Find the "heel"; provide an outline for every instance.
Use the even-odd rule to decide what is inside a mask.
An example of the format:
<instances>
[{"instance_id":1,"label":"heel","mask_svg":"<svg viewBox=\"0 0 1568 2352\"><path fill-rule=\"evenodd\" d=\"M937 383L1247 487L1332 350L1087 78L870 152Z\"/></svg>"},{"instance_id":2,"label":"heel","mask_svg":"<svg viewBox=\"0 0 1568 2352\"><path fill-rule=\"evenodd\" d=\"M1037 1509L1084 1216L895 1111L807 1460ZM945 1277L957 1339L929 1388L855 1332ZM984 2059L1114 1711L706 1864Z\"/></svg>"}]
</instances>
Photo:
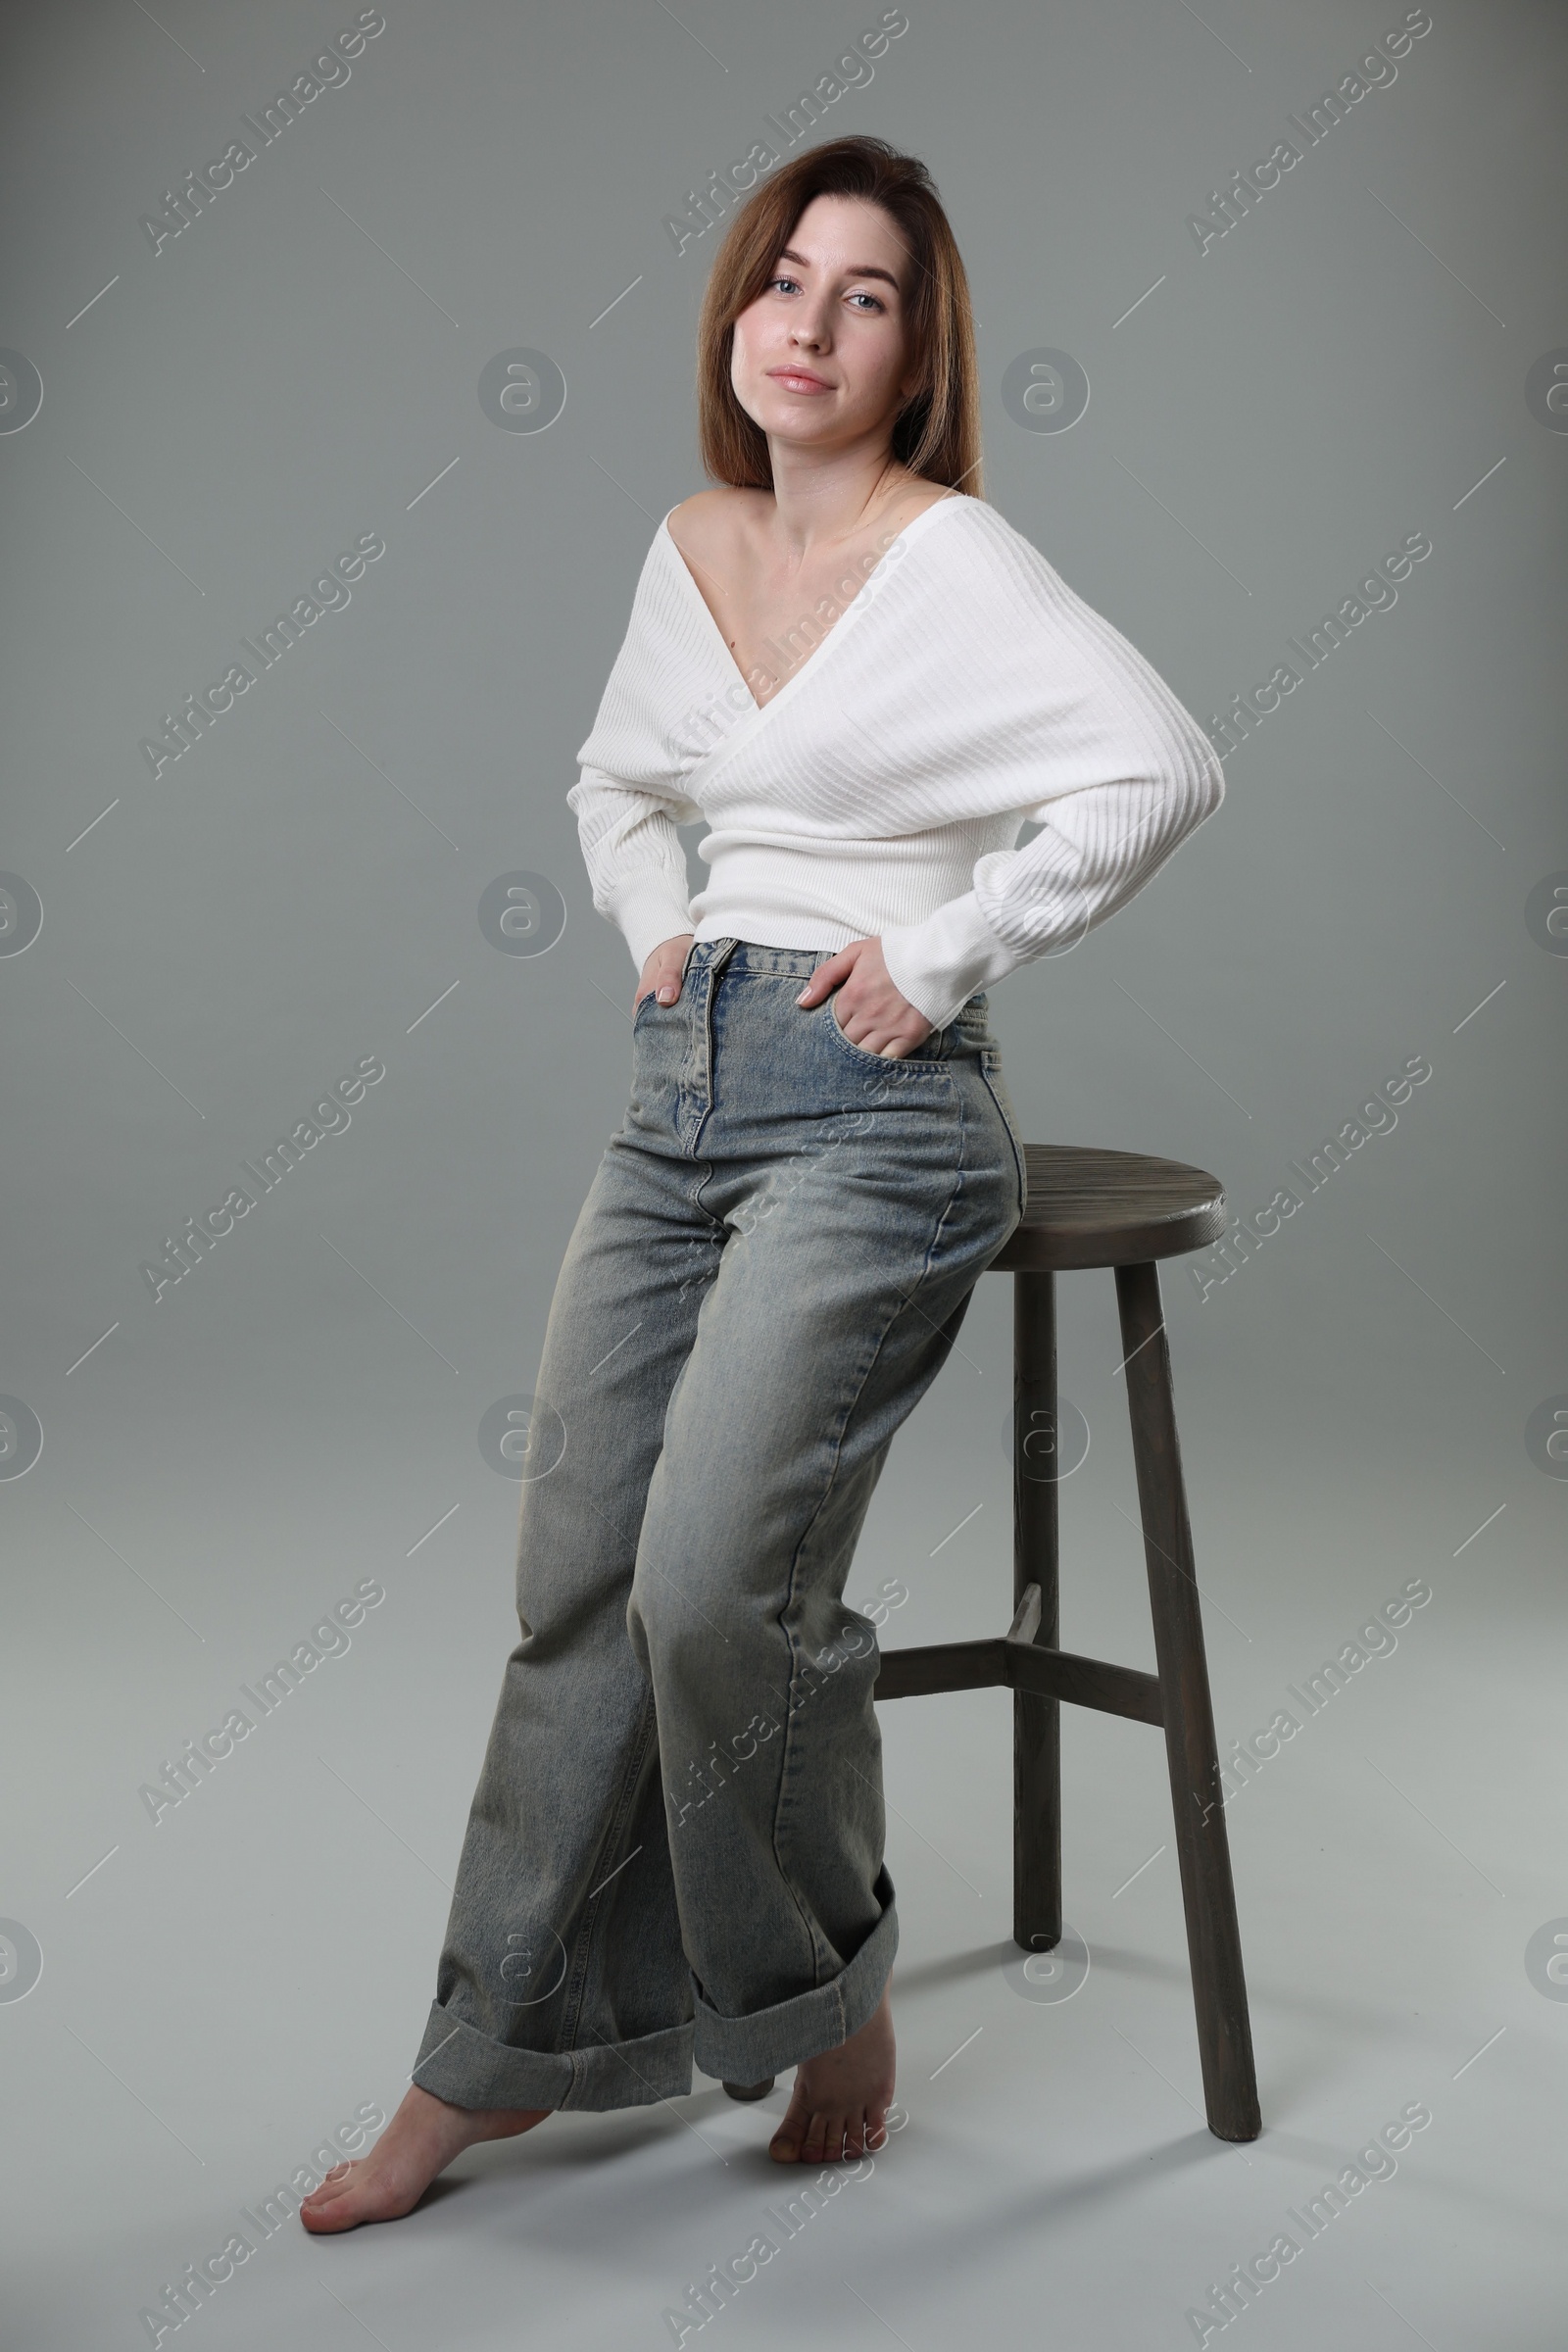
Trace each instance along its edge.
<instances>
[{"instance_id":1,"label":"heel","mask_svg":"<svg viewBox=\"0 0 1568 2352\"><path fill-rule=\"evenodd\" d=\"M750 2085L726 2082L722 2083L723 2090L732 2099L743 2102L753 2102L762 2099L773 2089L775 2078L769 2077Z\"/></svg>"}]
</instances>

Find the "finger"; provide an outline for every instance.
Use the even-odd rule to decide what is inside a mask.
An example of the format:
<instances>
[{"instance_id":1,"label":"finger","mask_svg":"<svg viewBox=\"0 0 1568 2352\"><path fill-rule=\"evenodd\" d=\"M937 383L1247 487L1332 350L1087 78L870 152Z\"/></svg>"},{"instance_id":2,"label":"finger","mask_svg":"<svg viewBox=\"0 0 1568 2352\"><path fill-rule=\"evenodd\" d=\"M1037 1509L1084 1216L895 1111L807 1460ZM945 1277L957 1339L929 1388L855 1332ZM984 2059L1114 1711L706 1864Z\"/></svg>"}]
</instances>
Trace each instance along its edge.
<instances>
[{"instance_id":1,"label":"finger","mask_svg":"<svg viewBox=\"0 0 1568 2352\"><path fill-rule=\"evenodd\" d=\"M846 951L840 951L817 967L798 996L796 1002L800 1005L816 1004L849 975L856 959Z\"/></svg>"},{"instance_id":2,"label":"finger","mask_svg":"<svg viewBox=\"0 0 1568 2352\"><path fill-rule=\"evenodd\" d=\"M899 1050L894 1032L882 1030L877 1017L858 1011L857 1007L846 1005L842 996L833 1015L846 1038L862 1052L884 1058L895 1058ZM863 1024L858 1033L854 1032L849 1024L858 1017ZM845 1018L839 1019L840 1007L845 1008Z\"/></svg>"}]
</instances>

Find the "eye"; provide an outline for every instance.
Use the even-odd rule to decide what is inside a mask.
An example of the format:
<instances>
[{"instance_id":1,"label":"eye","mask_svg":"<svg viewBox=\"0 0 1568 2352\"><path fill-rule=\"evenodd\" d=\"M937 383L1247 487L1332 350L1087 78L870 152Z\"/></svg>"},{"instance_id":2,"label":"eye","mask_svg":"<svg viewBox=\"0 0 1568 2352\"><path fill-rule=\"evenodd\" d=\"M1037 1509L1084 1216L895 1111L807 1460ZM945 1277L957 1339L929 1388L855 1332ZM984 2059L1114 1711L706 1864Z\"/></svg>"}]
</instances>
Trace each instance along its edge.
<instances>
[{"instance_id":1,"label":"eye","mask_svg":"<svg viewBox=\"0 0 1568 2352\"><path fill-rule=\"evenodd\" d=\"M770 291L782 286L797 287L799 282L790 277L781 274L769 281L768 290Z\"/></svg>"},{"instance_id":2,"label":"eye","mask_svg":"<svg viewBox=\"0 0 1568 2352\"><path fill-rule=\"evenodd\" d=\"M874 311L881 311L885 309L883 302L878 298L862 290L858 290L849 298L854 302L868 302Z\"/></svg>"}]
</instances>

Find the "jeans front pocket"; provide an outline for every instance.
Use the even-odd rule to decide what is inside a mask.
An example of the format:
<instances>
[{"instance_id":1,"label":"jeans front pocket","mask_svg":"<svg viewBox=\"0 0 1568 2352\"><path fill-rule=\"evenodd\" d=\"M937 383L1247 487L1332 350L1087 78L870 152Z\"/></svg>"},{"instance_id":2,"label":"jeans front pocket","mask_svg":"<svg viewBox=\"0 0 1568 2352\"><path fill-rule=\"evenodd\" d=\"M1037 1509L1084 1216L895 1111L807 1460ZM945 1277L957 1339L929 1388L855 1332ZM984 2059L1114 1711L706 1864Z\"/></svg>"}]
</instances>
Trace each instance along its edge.
<instances>
[{"instance_id":1,"label":"jeans front pocket","mask_svg":"<svg viewBox=\"0 0 1568 2352\"><path fill-rule=\"evenodd\" d=\"M941 1032L933 1029L920 1047L906 1055L891 1057L864 1048L849 1038L838 1021L836 1012L837 995L837 990L824 1001L818 1011L825 1017L841 1051L857 1061L885 1072L891 1067L938 1076L949 1076L947 1064L941 1059L923 1051Z\"/></svg>"},{"instance_id":2,"label":"jeans front pocket","mask_svg":"<svg viewBox=\"0 0 1568 2352\"><path fill-rule=\"evenodd\" d=\"M633 1016L633 1032L634 1036L641 1023L645 1009L651 1008L657 1011L674 1011L679 1005L684 995L686 974L683 969L676 999L668 1005L661 1005L658 999L658 984L638 1000Z\"/></svg>"}]
</instances>

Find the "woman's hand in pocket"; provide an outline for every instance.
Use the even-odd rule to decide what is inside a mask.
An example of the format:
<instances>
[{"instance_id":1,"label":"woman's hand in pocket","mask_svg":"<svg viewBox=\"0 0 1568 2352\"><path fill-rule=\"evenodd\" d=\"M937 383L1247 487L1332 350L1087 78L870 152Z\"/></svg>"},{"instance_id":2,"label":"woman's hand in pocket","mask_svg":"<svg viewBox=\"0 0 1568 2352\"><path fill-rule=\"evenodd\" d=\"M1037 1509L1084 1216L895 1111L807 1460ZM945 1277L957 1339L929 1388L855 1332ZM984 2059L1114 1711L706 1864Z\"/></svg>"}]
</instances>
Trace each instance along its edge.
<instances>
[{"instance_id":1,"label":"woman's hand in pocket","mask_svg":"<svg viewBox=\"0 0 1568 2352\"><path fill-rule=\"evenodd\" d=\"M852 943L818 966L795 1002L803 1007L813 1007L837 988L843 1001L833 1014L846 1038L863 1050L890 1058L906 1058L931 1035L933 1024L902 996L888 973L879 937L870 937Z\"/></svg>"},{"instance_id":2,"label":"woman's hand in pocket","mask_svg":"<svg viewBox=\"0 0 1568 2352\"><path fill-rule=\"evenodd\" d=\"M680 994L686 958L695 935L688 933L674 936L656 947L645 961L633 998L633 1018L644 997L652 993L660 1004L672 1004Z\"/></svg>"}]
</instances>

